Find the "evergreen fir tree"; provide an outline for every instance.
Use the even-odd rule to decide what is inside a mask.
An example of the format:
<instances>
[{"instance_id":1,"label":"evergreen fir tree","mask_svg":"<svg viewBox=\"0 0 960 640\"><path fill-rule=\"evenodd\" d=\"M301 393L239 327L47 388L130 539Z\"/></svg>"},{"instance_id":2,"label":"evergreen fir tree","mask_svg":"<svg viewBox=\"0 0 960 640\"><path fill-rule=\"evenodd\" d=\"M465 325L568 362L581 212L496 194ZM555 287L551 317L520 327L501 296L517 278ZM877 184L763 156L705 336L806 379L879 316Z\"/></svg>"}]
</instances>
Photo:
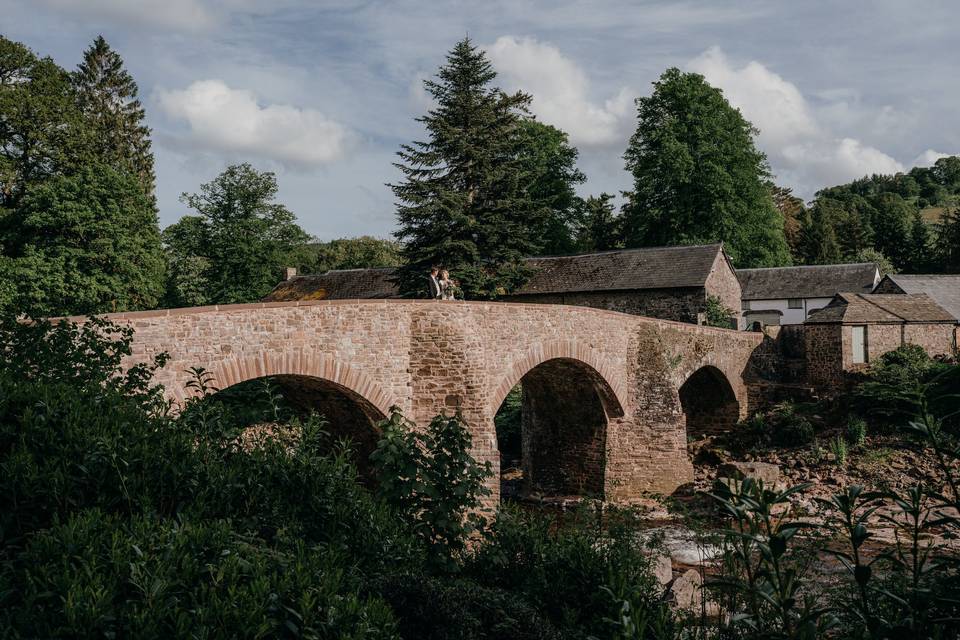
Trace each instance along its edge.
<instances>
[{"instance_id":1,"label":"evergreen fir tree","mask_svg":"<svg viewBox=\"0 0 960 640\"><path fill-rule=\"evenodd\" d=\"M818 202L806 212L800 232L800 245L805 264L836 264L842 261L840 246L837 240L834 223L829 214L829 210L822 202Z\"/></svg>"},{"instance_id":2,"label":"evergreen fir tree","mask_svg":"<svg viewBox=\"0 0 960 640\"><path fill-rule=\"evenodd\" d=\"M138 89L134 80L124 68L120 55L112 49L102 36L98 36L85 52L81 63L73 74L73 82L81 110L88 123L89 143L92 151L98 161L135 176L146 194L152 198L154 190L154 159L151 151L150 130L144 123L145 111L138 98Z\"/></svg>"},{"instance_id":3,"label":"evergreen fir tree","mask_svg":"<svg viewBox=\"0 0 960 640\"><path fill-rule=\"evenodd\" d=\"M448 268L468 297L494 297L518 285L525 277L520 258L536 253L542 242L538 233L550 211L531 197L530 188L534 181L522 152L524 139L522 124L527 115L530 96L521 92L509 95L490 85L496 76L485 54L466 37L453 48L435 79L425 81L424 85L436 105L418 120L426 128L427 140L401 146L397 167L403 172L404 182L390 185L397 199L399 227L395 237L404 242L405 265L399 272L400 289L408 296L426 292L426 275L433 264Z\"/></svg>"},{"instance_id":4,"label":"evergreen fir tree","mask_svg":"<svg viewBox=\"0 0 960 640\"><path fill-rule=\"evenodd\" d=\"M922 217L919 210L915 210L911 224L909 242L910 246L909 261L909 270L914 273L923 273L931 266L932 258L932 246L930 229Z\"/></svg>"},{"instance_id":5,"label":"evergreen fir tree","mask_svg":"<svg viewBox=\"0 0 960 640\"><path fill-rule=\"evenodd\" d=\"M947 273L960 273L960 208L954 208L944 213L937 225L937 237L935 248L940 271Z\"/></svg>"},{"instance_id":6,"label":"evergreen fir tree","mask_svg":"<svg viewBox=\"0 0 960 640\"><path fill-rule=\"evenodd\" d=\"M583 251L604 251L622 247L622 217L616 213L612 200L613 196L608 193L601 193L598 197L590 196L583 202L577 239L578 248Z\"/></svg>"}]
</instances>

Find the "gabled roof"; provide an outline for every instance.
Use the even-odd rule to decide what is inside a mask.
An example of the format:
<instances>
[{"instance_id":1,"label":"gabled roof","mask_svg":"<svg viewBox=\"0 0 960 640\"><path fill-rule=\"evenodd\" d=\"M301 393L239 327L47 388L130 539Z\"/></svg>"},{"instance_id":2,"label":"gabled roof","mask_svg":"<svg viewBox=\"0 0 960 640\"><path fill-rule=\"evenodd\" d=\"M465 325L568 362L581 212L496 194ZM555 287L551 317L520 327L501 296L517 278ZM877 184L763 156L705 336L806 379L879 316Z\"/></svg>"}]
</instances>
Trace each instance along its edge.
<instances>
[{"instance_id":1,"label":"gabled roof","mask_svg":"<svg viewBox=\"0 0 960 640\"><path fill-rule=\"evenodd\" d=\"M513 295L521 295L609 290L629 290L703 287L719 254L726 257L722 244L636 248L566 256L527 258L526 263L535 270L529 280Z\"/></svg>"},{"instance_id":2,"label":"gabled roof","mask_svg":"<svg viewBox=\"0 0 960 640\"><path fill-rule=\"evenodd\" d=\"M262 301L269 302L276 302L333 299L374 299L399 297L398 287L391 280L395 269L388 267L328 271L324 274L297 276L279 283Z\"/></svg>"},{"instance_id":3,"label":"gabled roof","mask_svg":"<svg viewBox=\"0 0 960 640\"><path fill-rule=\"evenodd\" d=\"M721 244L629 249L567 256L526 258L525 262L534 271L527 283L512 295L518 295L609 290L625 290L703 287L719 255L730 264ZM392 298L400 297L399 289L392 280L395 268L372 268L368 269L334 270L318 275L298 276L277 285L263 300L268 302L302 300Z\"/></svg>"},{"instance_id":4,"label":"gabled roof","mask_svg":"<svg viewBox=\"0 0 960 640\"><path fill-rule=\"evenodd\" d=\"M765 300L799 298L828 298L841 291L870 293L877 283L878 269L875 263L857 263L855 264L821 265L748 269L737 269L737 275L740 280L743 300Z\"/></svg>"},{"instance_id":5,"label":"gabled roof","mask_svg":"<svg viewBox=\"0 0 960 640\"><path fill-rule=\"evenodd\" d=\"M811 314L805 324L839 323L844 324L888 324L923 323L952 324L956 322L954 317L925 294L882 294L838 293L827 306Z\"/></svg>"},{"instance_id":6,"label":"gabled roof","mask_svg":"<svg viewBox=\"0 0 960 640\"><path fill-rule=\"evenodd\" d=\"M890 274L885 276L877 288L885 281L891 282L906 294L923 293L928 295L938 304L953 315L955 319L960 320L960 274L919 274L915 275L895 274Z\"/></svg>"}]
</instances>

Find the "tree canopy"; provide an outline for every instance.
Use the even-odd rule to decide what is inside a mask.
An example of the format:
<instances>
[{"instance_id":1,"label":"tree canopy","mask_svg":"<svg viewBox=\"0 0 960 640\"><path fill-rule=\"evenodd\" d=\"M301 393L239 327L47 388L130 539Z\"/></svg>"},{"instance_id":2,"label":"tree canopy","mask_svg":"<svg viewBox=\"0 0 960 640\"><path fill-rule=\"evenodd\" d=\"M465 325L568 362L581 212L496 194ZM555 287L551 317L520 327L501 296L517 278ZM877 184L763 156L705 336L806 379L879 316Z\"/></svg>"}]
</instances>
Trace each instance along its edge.
<instances>
[{"instance_id":1,"label":"tree canopy","mask_svg":"<svg viewBox=\"0 0 960 640\"><path fill-rule=\"evenodd\" d=\"M310 238L296 223L296 216L282 204L275 202L278 186L273 172L260 172L248 163L230 166L212 181L201 185L199 193L181 195L181 201L199 214L185 217L164 230L163 238L171 263L171 278L168 282L168 304L175 306L202 304L224 304L256 301L270 291L279 280L282 269Z\"/></svg>"},{"instance_id":2,"label":"tree canopy","mask_svg":"<svg viewBox=\"0 0 960 640\"><path fill-rule=\"evenodd\" d=\"M143 192L135 178L106 166L93 164L69 176L58 176L34 187L11 216L17 234L11 239L9 248L15 280L17 309L35 315L87 314L156 307L163 292L164 259L152 201Z\"/></svg>"},{"instance_id":3,"label":"tree canopy","mask_svg":"<svg viewBox=\"0 0 960 640\"><path fill-rule=\"evenodd\" d=\"M634 186L625 209L625 240L628 247L724 242L730 256L738 267L777 266L791 263L782 218L775 209L767 183L769 172L765 156L754 145L752 126L726 99L720 90L710 86L702 76L673 68L666 71L655 83L652 95L637 99L638 124L624 156L627 170L633 175Z\"/></svg>"}]
</instances>

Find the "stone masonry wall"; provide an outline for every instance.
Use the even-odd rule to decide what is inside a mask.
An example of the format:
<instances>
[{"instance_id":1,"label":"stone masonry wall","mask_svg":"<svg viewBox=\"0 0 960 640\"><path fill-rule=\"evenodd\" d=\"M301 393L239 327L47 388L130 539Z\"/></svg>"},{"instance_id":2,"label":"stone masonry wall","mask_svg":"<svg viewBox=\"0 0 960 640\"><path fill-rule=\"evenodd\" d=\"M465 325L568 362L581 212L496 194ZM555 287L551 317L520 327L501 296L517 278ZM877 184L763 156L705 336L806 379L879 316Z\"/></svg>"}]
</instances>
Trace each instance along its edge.
<instances>
[{"instance_id":1,"label":"stone masonry wall","mask_svg":"<svg viewBox=\"0 0 960 640\"><path fill-rule=\"evenodd\" d=\"M615 311L629 314L696 324L698 320L698 315L704 311L706 294L703 288L579 292L560 294L537 294L510 296L508 301L520 303L573 305Z\"/></svg>"},{"instance_id":2,"label":"stone masonry wall","mask_svg":"<svg viewBox=\"0 0 960 640\"><path fill-rule=\"evenodd\" d=\"M706 281L706 295L717 296L725 308L731 311L731 319L734 328L742 328L743 322L741 315L742 290L739 280L722 252L718 252L711 271Z\"/></svg>"},{"instance_id":3,"label":"stone masonry wall","mask_svg":"<svg viewBox=\"0 0 960 640\"><path fill-rule=\"evenodd\" d=\"M497 501L499 462L493 418L508 391L537 365L560 359L578 363L567 375L583 374L570 388L587 404L593 400L588 381L602 404L606 425L584 432L578 461L586 484L597 485L589 470L600 466L597 447L604 449L602 490L607 499L628 500L647 492L669 493L692 478L692 466L687 458L683 414L677 390L690 375L707 364L715 367L727 378L743 412L747 410L747 391L742 377L761 336L579 307L504 303L375 300L272 303L114 314L107 318L136 329L128 366L165 350L171 358L156 377L172 400L183 400L188 367L201 365L212 372L220 389L258 377L278 375L326 380L365 400L366 414L386 415L395 404L422 427L436 412L460 410L473 434L473 454L493 467L491 502Z\"/></svg>"},{"instance_id":4,"label":"stone masonry wall","mask_svg":"<svg viewBox=\"0 0 960 640\"><path fill-rule=\"evenodd\" d=\"M821 324L807 324L805 328L805 351L807 359L807 374L809 382L813 385L819 387L828 387L841 385L844 375L844 362L843 355L844 349L841 325Z\"/></svg>"}]
</instances>

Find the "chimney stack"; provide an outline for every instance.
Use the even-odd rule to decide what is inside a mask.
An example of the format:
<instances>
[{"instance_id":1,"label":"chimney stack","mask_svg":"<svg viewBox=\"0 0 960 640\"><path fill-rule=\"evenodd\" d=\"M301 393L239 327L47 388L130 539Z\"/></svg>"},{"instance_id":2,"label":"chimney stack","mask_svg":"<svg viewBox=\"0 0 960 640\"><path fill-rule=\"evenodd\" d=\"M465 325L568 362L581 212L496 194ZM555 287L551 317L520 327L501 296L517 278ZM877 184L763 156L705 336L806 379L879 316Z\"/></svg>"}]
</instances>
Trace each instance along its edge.
<instances>
[{"instance_id":1,"label":"chimney stack","mask_svg":"<svg viewBox=\"0 0 960 640\"><path fill-rule=\"evenodd\" d=\"M286 267L284 273L284 280L289 281L297 276L297 267Z\"/></svg>"}]
</instances>

